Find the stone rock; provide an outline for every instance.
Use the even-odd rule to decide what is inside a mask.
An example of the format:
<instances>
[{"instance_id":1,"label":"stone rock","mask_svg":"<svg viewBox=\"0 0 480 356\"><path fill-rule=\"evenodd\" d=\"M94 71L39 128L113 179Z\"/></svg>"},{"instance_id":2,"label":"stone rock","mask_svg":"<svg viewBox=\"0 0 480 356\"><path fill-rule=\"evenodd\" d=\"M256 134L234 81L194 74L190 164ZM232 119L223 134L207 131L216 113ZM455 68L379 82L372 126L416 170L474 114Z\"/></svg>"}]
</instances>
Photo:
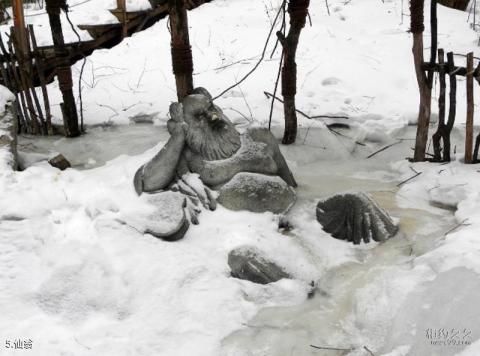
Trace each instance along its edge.
<instances>
[{"instance_id":1,"label":"stone rock","mask_svg":"<svg viewBox=\"0 0 480 356\"><path fill-rule=\"evenodd\" d=\"M59 154L49 160L48 162L50 165L63 171L64 170L71 167L71 166L70 162L61 154Z\"/></svg>"},{"instance_id":2,"label":"stone rock","mask_svg":"<svg viewBox=\"0 0 480 356\"><path fill-rule=\"evenodd\" d=\"M190 225L185 213L185 209L186 203L185 198L182 194L170 191L153 194L147 194L145 199L151 204L156 207L155 211L146 217L144 223L144 232L167 241L176 241L182 239L186 233Z\"/></svg>"},{"instance_id":3,"label":"stone rock","mask_svg":"<svg viewBox=\"0 0 480 356\"><path fill-rule=\"evenodd\" d=\"M295 191L282 179L278 176L270 176L254 173L238 173L227 183L219 189L219 195L217 201L228 209L236 211L242 210L246 210L254 212L263 212L270 211L274 213L282 213L288 210L295 201Z\"/></svg>"},{"instance_id":4,"label":"stone rock","mask_svg":"<svg viewBox=\"0 0 480 356\"><path fill-rule=\"evenodd\" d=\"M323 227L323 230L330 234L335 238L352 242L359 245L362 240L367 243L372 240L377 241L384 241L393 236L397 233L398 227L387 213L374 201L372 197L362 192L354 192L348 193L338 194L320 201L317 205L317 219Z\"/></svg>"},{"instance_id":5,"label":"stone rock","mask_svg":"<svg viewBox=\"0 0 480 356\"><path fill-rule=\"evenodd\" d=\"M280 267L274 263L266 259L259 250L251 246L242 246L231 251L228 256L228 264L231 270L231 276L236 278L250 281L254 283L262 284L266 284L277 281L284 278L290 278L292 277Z\"/></svg>"}]
</instances>

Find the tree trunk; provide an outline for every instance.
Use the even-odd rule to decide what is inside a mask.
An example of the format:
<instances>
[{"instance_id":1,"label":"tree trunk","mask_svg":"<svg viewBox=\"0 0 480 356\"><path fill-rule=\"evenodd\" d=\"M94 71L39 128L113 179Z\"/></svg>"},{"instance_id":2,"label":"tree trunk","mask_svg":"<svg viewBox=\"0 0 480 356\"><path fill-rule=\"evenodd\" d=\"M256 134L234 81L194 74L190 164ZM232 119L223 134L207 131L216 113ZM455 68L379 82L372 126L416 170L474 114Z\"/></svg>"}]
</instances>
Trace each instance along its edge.
<instances>
[{"instance_id":1,"label":"tree trunk","mask_svg":"<svg viewBox=\"0 0 480 356\"><path fill-rule=\"evenodd\" d=\"M428 136L428 130L430 121L431 107L431 89L428 84L428 79L423 68L423 49L424 13L424 0L411 0L410 4L411 14L411 31L413 35L413 45L412 49L414 60L415 69L418 87L419 87L420 98L416 138L414 157L414 161L424 161Z\"/></svg>"},{"instance_id":2,"label":"tree trunk","mask_svg":"<svg viewBox=\"0 0 480 356\"><path fill-rule=\"evenodd\" d=\"M169 14L171 30L171 50L173 71L175 75L178 101L180 101L186 96L190 94L193 90L193 63L191 47L189 41L188 18L184 0L169 0Z\"/></svg>"},{"instance_id":3,"label":"tree trunk","mask_svg":"<svg viewBox=\"0 0 480 356\"><path fill-rule=\"evenodd\" d=\"M282 95L284 99L284 105L285 127L284 136L282 142L284 144L290 144L295 142L297 131L297 121L295 99L297 83L297 68L295 58L301 31L305 25L308 13L309 0L291 0L288 5L288 12L290 16L290 27L286 37L280 32L276 32L279 40L283 47L283 58L284 62L282 70Z\"/></svg>"},{"instance_id":4,"label":"tree trunk","mask_svg":"<svg viewBox=\"0 0 480 356\"><path fill-rule=\"evenodd\" d=\"M63 117L65 133L66 137L75 137L80 135L76 106L73 91L72 75L67 52L65 46L60 18L60 8L66 6L65 0L46 0L46 8L49 18L52 35L55 54L56 66L56 71L60 89L62 93L63 101L61 105Z\"/></svg>"}]
</instances>

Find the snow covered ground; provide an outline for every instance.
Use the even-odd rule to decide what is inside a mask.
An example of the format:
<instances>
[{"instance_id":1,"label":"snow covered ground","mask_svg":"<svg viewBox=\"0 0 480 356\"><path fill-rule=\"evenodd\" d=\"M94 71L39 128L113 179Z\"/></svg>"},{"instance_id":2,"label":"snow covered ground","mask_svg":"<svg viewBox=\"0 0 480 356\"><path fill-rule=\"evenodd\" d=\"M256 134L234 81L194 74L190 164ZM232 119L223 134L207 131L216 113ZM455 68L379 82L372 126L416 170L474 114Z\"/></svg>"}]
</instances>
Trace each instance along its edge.
<instances>
[{"instance_id":1,"label":"snow covered ground","mask_svg":"<svg viewBox=\"0 0 480 356\"><path fill-rule=\"evenodd\" d=\"M165 128L168 106L176 98L169 54L169 33L164 21L108 50L96 51L87 61L83 78L84 113L89 133L78 140L21 140L22 151L79 153L72 169L61 172L42 162L20 172L0 171L0 331L1 342L32 339L34 355L332 355L336 353L311 348L309 344L354 349L348 355L368 355L365 345L377 355L480 355L479 307L475 304L480 270L479 209L480 182L476 166L466 166L460 163L464 106L459 104L456 160L450 164L409 163L403 159L409 155L415 128L404 126L415 120L418 99L411 55L407 16L402 19L401 0L329 1L330 16L323 1L311 2L312 27L303 30L298 55L298 108L312 115L326 114L347 115L352 129L344 133L366 143L365 147L327 132L322 122L301 119L297 145L282 148L299 183L299 202L290 217L296 228L288 235L278 231L277 215L232 212L220 207L216 212L202 212L199 226L192 227L183 240L171 244L140 233L124 222L147 215L151 208L133 192L133 172L160 149L167 139ZM260 56L269 26L280 1L216 0L189 13L197 85L206 87L215 95L246 73ZM355 247L324 234L313 213L316 199L349 188L369 191L400 220L403 234L384 244ZM270 61L270 50L266 60L248 80L216 101L242 130L247 124L267 125L270 103L262 91L272 91L279 58L278 51ZM232 248L247 244L255 245L297 278L262 286L230 278L226 255ZM477 37L465 21L468 14L439 7L439 45L456 53L478 52ZM473 345L432 345L430 341L446 341L445 329ZM56 119L60 120L58 86L54 82L49 88ZM282 128L282 107L274 106L274 133L280 137ZM368 154L400 138L409 139L367 160ZM79 5L71 10L97 22L90 14L103 15ZM315 299L306 300L311 280L319 285ZM413 175L413 170L423 173L398 189L395 185ZM19 351L2 348L2 354L15 355ZM73 67L77 84L81 62ZM154 125L139 124L135 121L152 121ZM48 43L48 31L43 31L44 43ZM102 1L102 10L112 6ZM460 88L459 103L465 92Z\"/></svg>"}]
</instances>

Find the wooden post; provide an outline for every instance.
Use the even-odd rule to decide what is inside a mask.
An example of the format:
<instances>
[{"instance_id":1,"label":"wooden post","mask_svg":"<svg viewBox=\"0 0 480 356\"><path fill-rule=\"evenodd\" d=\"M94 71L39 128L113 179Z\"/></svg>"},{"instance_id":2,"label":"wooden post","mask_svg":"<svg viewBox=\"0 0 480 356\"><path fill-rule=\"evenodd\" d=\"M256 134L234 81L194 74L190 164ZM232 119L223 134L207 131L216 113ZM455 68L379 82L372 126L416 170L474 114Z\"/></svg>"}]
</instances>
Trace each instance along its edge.
<instances>
[{"instance_id":1,"label":"wooden post","mask_svg":"<svg viewBox=\"0 0 480 356\"><path fill-rule=\"evenodd\" d=\"M122 37L126 37L127 35L127 23L126 4L126 0L117 0L117 9L122 11Z\"/></svg>"},{"instance_id":2,"label":"wooden post","mask_svg":"<svg viewBox=\"0 0 480 356\"><path fill-rule=\"evenodd\" d=\"M432 66L436 64L436 60L438 40L438 32L437 9L437 0L431 0L430 5L430 14L431 36L430 61L430 63ZM431 91L433 85L434 71L430 70L428 73L428 85Z\"/></svg>"},{"instance_id":3,"label":"wooden post","mask_svg":"<svg viewBox=\"0 0 480 356\"><path fill-rule=\"evenodd\" d=\"M467 53L467 64L466 68L467 72L466 78L467 94L467 110L466 127L465 150L465 156L464 160L467 164L473 162L472 152L473 146L473 122L474 112L473 73L473 62L474 58L473 52Z\"/></svg>"},{"instance_id":4,"label":"wooden post","mask_svg":"<svg viewBox=\"0 0 480 356\"><path fill-rule=\"evenodd\" d=\"M310 0L291 0L288 4L287 10L290 17L290 27L286 38L282 32L278 31L277 36L283 48L283 53L282 84L282 95L284 99L284 106L285 128L284 135L282 141L283 144L291 144L295 142L297 133L297 121L295 99L297 84L297 76L296 53L301 32L305 25L308 13L308 9L310 4Z\"/></svg>"},{"instance_id":5,"label":"wooden post","mask_svg":"<svg viewBox=\"0 0 480 356\"><path fill-rule=\"evenodd\" d=\"M448 118L446 126L446 133L443 139L443 159L447 162L451 161L450 153L451 149L450 136L454 125L456 113L456 93L457 83L455 71L454 56L453 52L449 52L447 55L448 72L450 80L449 83L449 111Z\"/></svg>"},{"instance_id":6,"label":"wooden post","mask_svg":"<svg viewBox=\"0 0 480 356\"><path fill-rule=\"evenodd\" d=\"M61 105L63 117L65 133L66 137L75 137L80 135L76 106L73 91L72 75L67 51L65 47L61 22L60 19L60 9L66 7L66 3L65 0L46 0L46 8L49 18L53 41L56 60L55 67L60 89L62 93L63 101Z\"/></svg>"},{"instance_id":7,"label":"wooden post","mask_svg":"<svg viewBox=\"0 0 480 356\"><path fill-rule=\"evenodd\" d=\"M25 29L25 23L23 7L23 0L12 0L12 6L14 25L15 30L18 37L18 42L20 50L26 54L27 40Z\"/></svg>"},{"instance_id":8,"label":"wooden post","mask_svg":"<svg viewBox=\"0 0 480 356\"><path fill-rule=\"evenodd\" d=\"M411 20L411 30L413 37L413 45L412 49L414 60L415 69L418 87L419 87L420 98L415 147L414 156L414 161L424 161L425 159L426 148L428 137L428 130L430 121L431 107L431 89L429 85L428 79L423 68L424 57L423 55L424 9L424 0L410 0Z\"/></svg>"},{"instance_id":9,"label":"wooden post","mask_svg":"<svg viewBox=\"0 0 480 356\"><path fill-rule=\"evenodd\" d=\"M438 102L439 106L439 112L438 127L435 133L432 138L434 150L434 161L441 161L441 150L440 141L443 136L444 138L446 133L445 120L445 112L446 90L445 70L444 57L444 53L443 49L438 49L439 69L439 78L440 90Z\"/></svg>"},{"instance_id":10,"label":"wooden post","mask_svg":"<svg viewBox=\"0 0 480 356\"><path fill-rule=\"evenodd\" d=\"M175 75L178 101L180 101L186 96L190 94L193 90L193 63L191 47L189 40L188 19L186 10L184 0L169 0L169 15L171 30L171 50L173 71Z\"/></svg>"}]
</instances>

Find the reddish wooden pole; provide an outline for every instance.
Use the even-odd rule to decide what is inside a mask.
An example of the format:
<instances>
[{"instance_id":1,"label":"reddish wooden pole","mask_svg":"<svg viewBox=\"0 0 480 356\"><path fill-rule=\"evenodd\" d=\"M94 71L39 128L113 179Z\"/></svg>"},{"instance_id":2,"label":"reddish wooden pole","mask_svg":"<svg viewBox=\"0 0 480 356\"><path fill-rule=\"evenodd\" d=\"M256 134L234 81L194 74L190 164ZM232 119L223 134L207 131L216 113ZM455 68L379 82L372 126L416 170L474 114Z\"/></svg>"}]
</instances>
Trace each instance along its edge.
<instances>
[{"instance_id":1,"label":"reddish wooden pole","mask_svg":"<svg viewBox=\"0 0 480 356\"><path fill-rule=\"evenodd\" d=\"M178 101L180 101L186 96L190 94L193 90L193 63L191 47L189 41L188 18L184 0L169 0L169 14L171 30L171 50L173 71L175 75Z\"/></svg>"},{"instance_id":2,"label":"reddish wooden pole","mask_svg":"<svg viewBox=\"0 0 480 356\"><path fill-rule=\"evenodd\" d=\"M472 154L473 142L473 127L474 105L473 70L473 61L474 57L473 52L467 53L467 68L466 84L467 94L467 110L466 127L465 150L465 156L464 160L467 164L473 162Z\"/></svg>"},{"instance_id":3,"label":"reddish wooden pole","mask_svg":"<svg viewBox=\"0 0 480 356\"><path fill-rule=\"evenodd\" d=\"M26 54L27 42L24 14L23 7L23 0L12 0L12 5L14 25L16 34L17 34L19 46L22 52L22 54Z\"/></svg>"}]
</instances>

